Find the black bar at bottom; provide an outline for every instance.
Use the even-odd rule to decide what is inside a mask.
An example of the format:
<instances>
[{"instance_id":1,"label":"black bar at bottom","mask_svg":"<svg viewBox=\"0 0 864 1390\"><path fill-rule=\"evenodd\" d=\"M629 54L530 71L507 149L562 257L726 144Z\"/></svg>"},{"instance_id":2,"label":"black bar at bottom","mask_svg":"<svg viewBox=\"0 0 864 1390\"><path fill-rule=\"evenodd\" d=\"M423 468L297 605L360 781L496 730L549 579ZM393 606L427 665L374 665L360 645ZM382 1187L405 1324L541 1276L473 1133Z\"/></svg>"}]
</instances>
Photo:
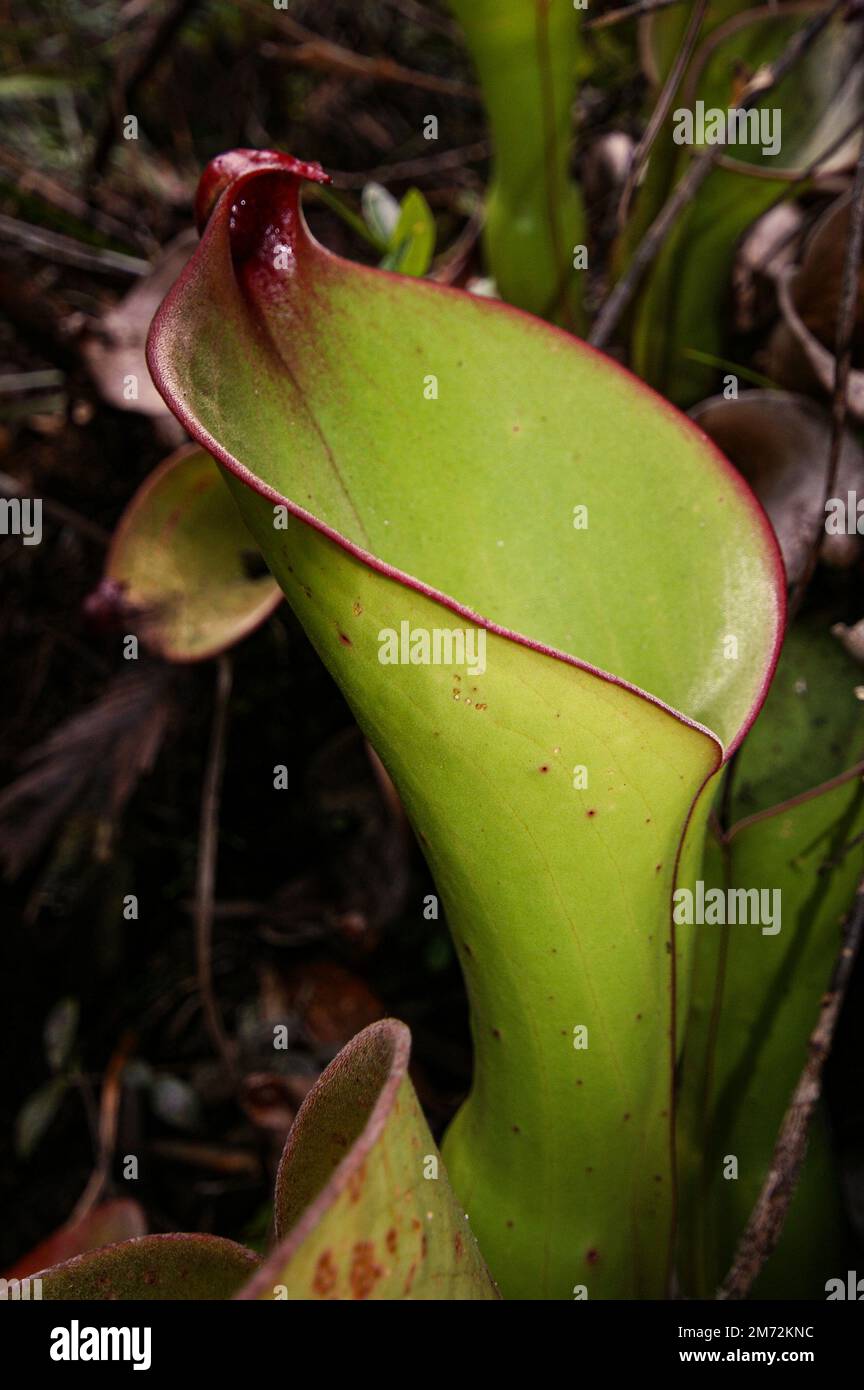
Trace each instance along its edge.
<instances>
[{"instance_id":1,"label":"black bar at bottom","mask_svg":"<svg viewBox=\"0 0 864 1390\"><path fill-rule=\"evenodd\" d=\"M123 1303L37 1302L0 1303L0 1333L5 1364L49 1373L52 1379L98 1375L102 1367L148 1375L185 1372L270 1379L280 1366L286 1374L302 1355L305 1378L319 1370L331 1381L341 1359L352 1372L371 1369L402 1329L412 1338L393 1363L393 1379L404 1383L426 1365L438 1378L451 1357L461 1365L469 1348L480 1370L519 1348L549 1357L559 1336L574 1371L600 1362L605 1372L657 1370L713 1365L760 1365L769 1371L789 1365L808 1366L824 1375L857 1365L864 1329L864 1310L857 1302L711 1303L669 1302L583 1302L531 1307L523 1332L520 1325L526 1304L497 1311L506 1321L498 1323L494 1304L428 1311L429 1321L414 1325L411 1311L387 1306L351 1313L350 1338L335 1308L311 1310L251 1303L124 1302Z\"/></svg>"}]
</instances>

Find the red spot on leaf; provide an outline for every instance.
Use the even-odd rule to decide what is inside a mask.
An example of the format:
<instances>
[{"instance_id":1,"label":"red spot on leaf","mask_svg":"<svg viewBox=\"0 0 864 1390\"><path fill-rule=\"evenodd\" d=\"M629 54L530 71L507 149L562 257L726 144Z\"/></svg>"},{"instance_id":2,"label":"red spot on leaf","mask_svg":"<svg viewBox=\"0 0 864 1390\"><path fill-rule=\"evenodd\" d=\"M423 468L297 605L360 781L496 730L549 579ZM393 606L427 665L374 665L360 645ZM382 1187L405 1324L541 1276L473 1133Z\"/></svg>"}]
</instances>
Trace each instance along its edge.
<instances>
[{"instance_id":1,"label":"red spot on leaf","mask_svg":"<svg viewBox=\"0 0 864 1390\"><path fill-rule=\"evenodd\" d=\"M353 1298L361 1300L369 1297L382 1273L381 1267L376 1264L374 1256L374 1242L364 1241L356 1244L354 1248L349 1280Z\"/></svg>"},{"instance_id":2,"label":"red spot on leaf","mask_svg":"<svg viewBox=\"0 0 864 1390\"><path fill-rule=\"evenodd\" d=\"M336 1284L338 1276L336 1267L331 1253L328 1249L320 1255L316 1265L315 1273L313 1279L313 1291L320 1297L327 1297L332 1291Z\"/></svg>"}]
</instances>

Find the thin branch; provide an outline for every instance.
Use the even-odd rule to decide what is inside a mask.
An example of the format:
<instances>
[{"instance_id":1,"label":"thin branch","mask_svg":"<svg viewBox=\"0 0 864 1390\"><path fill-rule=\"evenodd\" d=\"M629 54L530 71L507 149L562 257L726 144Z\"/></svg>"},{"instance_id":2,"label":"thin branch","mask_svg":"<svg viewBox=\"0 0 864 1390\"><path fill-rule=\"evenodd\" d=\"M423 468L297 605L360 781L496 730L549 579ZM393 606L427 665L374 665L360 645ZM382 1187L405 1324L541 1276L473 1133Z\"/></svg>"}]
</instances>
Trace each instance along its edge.
<instances>
[{"instance_id":1,"label":"thin branch","mask_svg":"<svg viewBox=\"0 0 864 1390\"><path fill-rule=\"evenodd\" d=\"M798 612L817 564L824 532L824 518L828 501L834 495L844 437L848 402L847 395L852 356L852 339L856 320L860 274L864 244L864 145L862 145L852 191L849 229L845 246L840 300L835 331L834 387L832 401L832 418L829 460L818 527L812 541L806 565L791 595L789 607L790 620Z\"/></svg>"},{"instance_id":2,"label":"thin branch","mask_svg":"<svg viewBox=\"0 0 864 1390\"><path fill-rule=\"evenodd\" d=\"M410 68L386 56L377 58L355 53L319 36L312 34L308 40L290 44L285 44L268 41L261 46L262 55L284 63L319 70L353 79L359 79L376 83L404 85L442 95L479 102L479 92L477 88L460 80L441 77Z\"/></svg>"},{"instance_id":3,"label":"thin branch","mask_svg":"<svg viewBox=\"0 0 864 1390\"><path fill-rule=\"evenodd\" d=\"M201 801L195 895L195 934L197 978L206 1026L212 1042L232 1077L236 1077L236 1063L233 1050L225 1031L213 988L212 971L212 934L218 842L219 809L224 768L228 705L232 684L232 666L230 658L224 654L218 658L214 710Z\"/></svg>"},{"instance_id":4,"label":"thin branch","mask_svg":"<svg viewBox=\"0 0 864 1390\"><path fill-rule=\"evenodd\" d=\"M485 217L485 208L479 201L477 206L471 214L464 227L455 240L437 261L430 274L430 278L438 283L453 285L464 271L482 231Z\"/></svg>"},{"instance_id":5,"label":"thin branch","mask_svg":"<svg viewBox=\"0 0 864 1390\"><path fill-rule=\"evenodd\" d=\"M626 221L632 196L656 138L662 128L685 69L689 62L698 39L709 0L696 0L687 29L645 131L632 154L628 174L620 200L617 215L617 225L620 230Z\"/></svg>"},{"instance_id":6,"label":"thin branch","mask_svg":"<svg viewBox=\"0 0 864 1390\"><path fill-rule=\"evenodd\" d=\"M133 1033L127 1032L121 1039L110 1060L103 1079L99 1105L97 1133L97 1157L96 1164L70 1218L69 1225L83 1220L102 1198L109 1181L116 1144L123 1075L136 1041Z\"/></svg>"},{"instance_id":7,"label":"thin branch","mask_svg":"<svg viewBox=\"0 0 864 1390\"><path fill-rule=\"evenodd\" d=\"M860 844L864 843L864 831L854 837L841 847L837 855L831 859L826 860L822 866L823 871L827 872L833 868L838 867L849 852ZM862 775L864 775L864 768L862 768Z\"/></svg>"},{"instance_id":8,"label":"thin branch","mask_svg":"<svg viewBox=\"0 0 864 1390\"><path fill-rule=\"evenodd\" d=\"M763 1265L777 1245L805 1156L809 1123L821 1093L822 1071L831 1047L838 1019L864 933L864 882L863 878L858 887L855 902L844 926L843 942L836 961L828 991L822 998L819 1019L809 1039L807 1059L783 1119L767 1176L736 1251L732 1266L717 1294L718 1300L738 1300L746 1298Z\"/></svg>"},{"instance_id":9,"label":"thin branch","mask_svg":"<svg viewBox=\"0 0 864 1390\"><path fill-rule=\"evenodd\" d=\"M649 228L635 252L629 266L602 306L589 337L589 342L596 347L605 347L636 292L647 269L657 254L685 206L691 201L712 170L727 144L721 142L696 157ZM758 70L746 88L736 109L746 111L758 106L767 94L780 83L844 4L846 0L834 0L829 8L815 16L792 36L775 62Z\"/></svg>"},{"instance_id":10,"label":"thin branch","mask_svg":"<svg viewBox=\"0 0 864 1390\"><path fill-rule=\"evenodd\" d=\"M403 180L420 178L433 174L460 168L467 163L483 161L491 155L491 141L485 139L465 146L373 168L362 172L336 171L330 170L334 188L346 188L363 187L370 179L387 184Z\"/></svg>"},{"instance_id":11,"label":"thin branch","mask_svg":"<svg viewBox=\"0 0 864 1390\"><path fill-rule=\"evenodd\" d=\"M127 69L121 68L110 99L109 109L97 136L85 179L85 187L104 170L115 140L119 121L134 102L140 89L146 82L161 60L170 49L174 39L198 7L200 0L174 0L154 26L148 38Z\"/></svg>"},{"instance_id":12,"label":"thin branch","mask_svg":"<svg viewBox=\"0 0 864 1390\"><path fill-rule=\"evenodd\" d=\"M41 392L61 387L65 382L65 374L58 370L46 369L10 373L0 375L0 397L6 396L19 397L35 392Z\"/></svg>"},{"instance_id":13,"label":"thin branch","mask_svg":"<svg viewBox=\"0 0 864 1390\"><path fill-rule=\"evenodd\" d=\"M102 273L118 273L139 276L147 274L152 269L148 261L112 250L86 246L70 236L27 223L0 213L0 238L16 243L26 250L55 261Z\"/></svg>"},{"instance_id":14,"label":"thin branch","mask_svg":"<svg viewBox=\"0 0 864 1390\"><path fill-rule=\"evenodd\" d=\"M731 841L732 837L741 833L744 829L791 810L796 807L807 803L835 788L844 785L853 779L864 778L864 759L840 773L818 785L764 809L742 817L729 827L726 838ZM820 873L826 871L831 861L825 860L819 869Z\"/></svg>"},{"instance_id":15,"label":"thin branch","mask_svg":"<svg viewBox=\"0 0 864 1390\"><path fill-rule=\"evenodd\" d=\"M446 16L437 13L415 0L387 0L388 4L405 18L421 27L427 28L435 32L444 34L451 38L458 38L460 33L459 26Z\"/></svg>"},{"instance_id":16,"label":"thin branch","mask_svg":"<svg viewBox=\"0 0 864 1390\"><path fill-rule=\"evenodd\" d=\"M637 2L605 13L584 22L582 27L586 30L599 30L635 18L640 18L661 10L669 8L686 2L686 0L637 0Z\"/></svg>"},{"instance_id":17,"label":"thin branch","mask_svg":"<svg viewBox=\"0 0 864 1390\"><path fill-rule=\"evenodd\" d=\"M33 167L25 158L7 147L0 145L0 166L15 182L17 191L34 196L89 226L102 235L116 238L122 241L137 242L151 252L158 249L158 244L152 236L142 231L141 227L132 225L129 219L134 215L131 209L126 208L127 220L95 207L84 198L73 192L55 177L50 177ZM115 191L112 195L114 202L120 201Z\"/></svg>"},{"instance_id":18,"label":"thin branch","mask_svg":"<svg viewBox=\"0 0 864 1390\"><path fill-rule=\"evenodd\" d=\"M358 53L328 39L294 19L284 11L263 10L257 0L239 0L241 7L274 24L294 42L288 45L266 42L261 49L262 55L282 61L373 82L402 84L437 93L473 101L480 101L479 89L471 84L410 68L386 56L376 57Z\"/></svg>"}]
</instances>

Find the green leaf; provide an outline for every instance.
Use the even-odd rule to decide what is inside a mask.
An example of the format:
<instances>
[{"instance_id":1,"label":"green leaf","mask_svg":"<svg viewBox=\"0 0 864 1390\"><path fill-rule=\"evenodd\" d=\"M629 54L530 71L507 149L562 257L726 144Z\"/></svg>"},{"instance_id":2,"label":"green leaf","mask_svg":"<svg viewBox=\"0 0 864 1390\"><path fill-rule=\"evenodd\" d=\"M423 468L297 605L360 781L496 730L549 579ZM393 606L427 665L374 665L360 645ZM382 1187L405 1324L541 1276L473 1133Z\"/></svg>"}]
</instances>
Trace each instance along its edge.
<instances>
[{"instance_id":1,"label":"green leaf","mask_svg":"<svg viewBox=\"0 0 864 1390\"><path fill-rule=\"evenodd\" d=\"M46 1059L52 1071L59 1072L69 1060L76 1040L80 1010L79 1001L74 998L68 997L61 1000L53 1007L46 1020L43 1031Z\"/></svg>"},{"instance_id":2,"label":"green leaf","mask_svg":"<svg viewBox=\"0 0 864 1390\"><path fill-rule=\"evenodd\" d=\"M60 76L46 72L29 71L0 75L0 102L52 97L68 93L81 84L70 79L69 75Z\"/></svg>"},{"instance_id":3,"label":"green leaf","mask_svg":"<svg viewBox=\"0 0 864 1390\"><path fill-rule=\"evenodd\" d=\"M427 202L418 189L411 189L402 201L398 219L388 240L388 252L381 262L381 268L408 275L423 276L429 268L434 252L436 231L434 219Z\"/></svg>"},{"instance_id":4,"label":"green leaf","mask_svg":"<svg viewBox=\"0 0 864 1390\"><path fill-rule=\"evenodd\" d=\"M260 1261L252 1252L229 1240L205 1234L166 1234L146 1236L121 1242L88 1252L41 1272L42 1299L88 1301L125 1300L159 1301L172 1300L227 1300L243 1285Z\"/></svg>"},{"instance_id":5,"label":"green leaf","mask_svg":"<svg viewBox=\"0 0 864 1390\"><path fill-rule=\"evenodd\" d=\"M56 1116L59 1106L69 1087L69 1079L64 1076L55 1076L31 1094L18 1113L15 1123L15 1149L18 1157L27 1159L37 1147Z\"/></svg>"},{"instance_id":6,"label":"green leaf","mask_svg":"<svg viewBox=\"0 0 864 1390\"><path fill-rule=\"evenodd\" d=\"M685 36L690 18L689 7L685 5L674 5L645 15L639 22L639 48L643 69L653 88L658 89L667 77ZM703 42L722 24L753 7L752 0L710 0L699 29L699 41Z\"/></svg>"},{"instance_id":7,"label":"green leaf","mask_svg":"<svg viewBox=\"0 0 864 1390\"><path fill-rule=\"evenodd\" d=\"M700 926L684 1062L681 1131L683 1156L682 1215L685 1292L710 1297L731 1264L734 1250L766 1175L783 1115L806 1059L806 1046L841 943L840 926L861 875L864 823L864 708L851 687L856 668L826 633L808 625L789 634L769 697L742 749L735 770L731 803L736 821L722 844L710 839L703 872L706 887L757 889L779 894L780 930L764 932L759 925ZM753 1291L756 1297L822 1297L825 1279L842 1254L839 1214L823 1115L817 1114L802 1177L780 1245ZM738 1159L737 1180L723 1175L727 1156Z\"/></svg>"},{"instance_id":8,"label":"green leaf","mask_svg":"<svg viewBox=\"0 0 864 1390\"><path fill-rule=\"evenodd\" d=\"M383 186L373 181L366 184L362 190L361 201L363 216L367 226L382 251L388 248L400 218L400 205L397 199Z\"/></svg>"},{"instance_id":9,"label":"green leaf","mask_svg":"<svg viewBox=\"0 0 864 1390\"><path fill-rule=\"evenodd\" d=\"M411 1036L405 1026L391 1019L370 1025L343 1048L307 1096L289 1135L277 1175L275 1213L278 1245L240 1297L245 1299L334 1300L365 1299L494 1299L498 1296L462 1210L454 1197L407 1072Z\"/></svg>"},{"instance_id":10,"label":"green leaf","mask_svg":"<svg viewBox=\"0 0 864 1390\"><path fill-rule=\"evenodd\" d=\"M572 338L499 303L345 262L316 244L299 214L299 179L324 175L285 156L238 152L213 162L201 184L198 211L212 210L198 253L153 322L149 359L155 382L184 424L222 463L241 510L294 608L399 789L436 879L469 989L475 1050L475 1084L444 1145L448 1170L496 1279L507 1296L568 1297L579 1283L594 1297L660 1293L665 1287L672 1226L671 1086L676 1058L673 1025L684 1017L691 942L669 936L675 874L695 877L712 776L753 718L770 675L784 611L782 574L771 531L738 477L691 425L621 369Z\"/></svg>"},{"instance_id":11,"label":"green leaf","mask_svg":"<svg viewBox=\"0 0 864 1390\"><path fill-rule=\"evenodd\" d=\"M739 236L789 188L789 180L822 155L863 110L864 94L860 65L842 16L837 16L803 55L790 75L763 99L762 109L779 124L781 147L777 156L763 155L761 143L734 145L680 216L646 279L634 313L632 348L633 369L678 404L689 405L711 392L717 373L693 357L693 352L723 357L729 342L732 270ZM653 213L684 172L699 147L682 150L675 162L670 161L675 110L695 110L697 101L704 101L706 110L735 107L742 74L752 74L778 57L788 39L811 17L806 6L751 9L711 28L710 37L700 46L680 87L641 196ZM644 212L639 208L627 241L632 249L644 229ZM849 158L848 141L839 161ZM836 151L830 163L833 168L839 159Z\"/></svg>"},{"instance_id":12,"label":"green leaf","mask_svg":"<svg viewBox=\"0 0 864 1390\"><path fill-rule=\"evenodd\" d=\"M205 452L193 446L171 455L142 484L127 507L115 531L106 564L105 579L120 589L124 606L137 621L143 641L156 654L178 663L208 658L235 644L269 617L281 600L279 588L267 571L261 556L220 480L217 465Z\"/></svg>"},{"instance_id":13,"label":"green leaf","mask_svg":"<svg viewBox=\"0 0 864 1390\"><path fill-rule=\"evenodd\" d=\"M541 4L534 0L449 0L461 24L481 82L494 146L492 174L487 194L484 240L491 274L504 300L575 330L584 325L583 296L584 270L574 269L574 249L586 242L584 209L578 189L570 178L572 110L576 94L575 76L580 41L577 15L569 3Z\"/></svg>"},{"instance_id":14,"label":"green leaf","mask_svg":"<svg viewBox=\"0 0 864 1390\"><path fill-rule=\"evenodd\" d=\"M850 768L864 761L864 702L860 699L861 669L830 635L825 624L811 620L799 623L787 635L778 668L766 702L747 738L732 784L731 817L733 823L770 809L848 772Z\"/></svg>"}]
</instances>

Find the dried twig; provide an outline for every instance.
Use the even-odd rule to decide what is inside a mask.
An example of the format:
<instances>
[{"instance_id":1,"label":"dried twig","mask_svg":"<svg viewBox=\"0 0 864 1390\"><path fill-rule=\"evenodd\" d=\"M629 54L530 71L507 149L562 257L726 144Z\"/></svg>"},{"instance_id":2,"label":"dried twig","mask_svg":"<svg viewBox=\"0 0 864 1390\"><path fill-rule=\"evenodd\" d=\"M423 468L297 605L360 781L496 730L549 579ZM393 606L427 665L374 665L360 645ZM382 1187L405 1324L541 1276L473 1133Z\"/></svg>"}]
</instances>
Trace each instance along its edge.
<instances>
[{"instance_id":1,"label":"dried twig","mask_svg":"<svg viewBox=\"0 0 864 1390\"><path fill-rule=\"evenodd\" d=\"M262 1166L259 1157L251 1150L187 1140L166 1138L151 1141L149 1145L150 1152L173 1162L201 1171L260 1180L262 1175Z\"/></svg>"},{"instance_id":2,"label":"dried twig","mask_svg":"<svg viewBox=\"0 0 864 1390\"><path fill-rule=\"evenodd\" d=\"M158 248L156 241L139 226L132 225L134 210L124 205L122 198L114 191L111 201L122 204L126 219L108 212L101 208L95 208L83 197L73 192L55 177L48 176L15 151L0 144L0 168L14 179L17 191L34 196L81 222L85 223L103 236L114 237L122 241L137 242L151 250Z\"/></svg>"},{"instance_id":3,"label":"dried twig","mask_svg":"<svg viewBox=\"0 0 864 1390\"><path fill-rule=\"evenodd\" d=\"M133 1033L125 1033L111 1058L105 1073L100 1097L97 1134L97 1162L83 1192L76 1205L69 1221L70 1226L84 1219L103 1197L110 1175L116 1141L123 1074L136 1041Z\"/></svg>"},{"instance_id":4,"label":"dried twig","mask_svg":"<svg viewBox=\"0 0 864 1390\"><path fill-rule=\"evenodd\" d=\"M697 41L709 0L696 0L687 29L647 126L631 157L630 166L619 204L617 215L617 224L620 231L626 221L633 193L656 138L662 128L685 69L690 60Z\"/></svg>"},{"instance_id":5,"label":"dried twig","mask_svg":"<svg viewBox=\"0 0 864 1390\"><path fill-rule=\"evenodd\" d=\"M262 54L288 64L322 70L350 78L356 78L379 83L405 85L438 94L475 101L480 100L477 88L460 80L441 77L416 70L403 65L388 57L372 57L356 53L311 33L308 39L291 44L278 44L271 41L262 45Z\"/></svg>"},{"instance_id":6,"label":"dried twig","mask_svg":"<svg viewBox=\"0 0 864 1390\"><path fill-rule=\"evenodd\" d=\"M453 285L464 272L482 231L486 209L479 203L472 213L459 235L437 262L430 274L430 279L442 284Z\"/></svg>"},{"instance_id":7,"label":"dried twig","mask_svg":"<svg viewBox=\"0 0 864 1390\"><path fill-rule=\"evenodd\" d=\"M59 370L45 369L0 374L0 396L22 397L34 392L41 392L62 387L65 381L65 374ZM0 474L0 489L3 485L2 479L4 475Z\"/></svg>"},{"instance_id":8,"label":"dried twig","mask_svg":"<svg viewBox=\"0 0 864 1390\"><path fill-rule=\"evenodd\" d=\"M224 653L218 660L214 709L201 802L195 896L195 936L197 977L206 1026L213 1044L232 1076L236 1078L236 1062L233 1049L225 1032L212 981L212 932L218 841L219 808L224 767L228 705L232 684L232 662Z\"/></svg>"},{"instance_id":9,"label":"dried twig","mask_svg":"<svg viewBox=\"0 0 864 1390\"><path fill-rule=\"evenodd\" d=\"M726 145L721 142L696 157L652 223L636 250L627 270L615 286L601 308L588 341L598 347L605 347L639 286L644 275L686 205L690 202L712 170ZM844 4L846 0L834 0L829 7L815 16L792 36L775 62L758 70L745 89L737 109L746 111L758 106L767 94L781 82Z\"/></svg>"},{"instance_id":10,"label":"dried twig","mask_svg":"<svg viewBox=\"0 0 864 1390\"><path fill-rule=\"evenodd\" d=\"M481 161L489 157L492 147L490 141L485 139L465 146L378 167L358 173L352 172L330 171L335 189L361 187L372 180L387 184L404 180L418 178L459 168L468 163Z\"/></svg>"},{"instance_id":11,"label":"dried twig","mask_svg":"<svg viewBox=\"0 0 864 1390\"><path fill-rule=\"evenodd\" d=\"M834 371L834 386L832 400L832 420L828 467L818 528L813 538L806 565L790 596L789 613L791 619L799 610L808 586L816 567L824 533L824 520L827 503L835 491L847 415L847 393L852 354L852 339L856 318L864 236L864 145L862 147L856 170L852 193L849 229L845 247L840 300L835 328Z\"/></svg>"},{"instance_id":12,"label":"dried twig","mask_svg":"<svg viewBox=\"0 0 864 1390\"><path fill-rule=\"evenodd\" d=\"M0 238L17 243L27 250L50 259L97 272L120 273L135 276L145 275L151 268L148 261L111 250L88 246L66 235L24 222L0 213Z\"/></svg>"},{"instance_id":13,"label":"dried twig","mask_svg":"<svg viewBox=\"0 0 864 1390\"><path fill-rule=\"evenodd\" d=\"M200 0L174 0L153 28L148 39L138 51L132 63L125 70L121 65L119 77L111 94L110 106L97 137L85 179L86 185L105 168L116 137L118 122L134 102L138 92L169 49L174 39L199 5Z\"/></svg>"},{"instance_id":14,"label":"dried twig","mask_svg":"<svg viewBox=\"0 0 864 1390\"><path fill-rule=\"evenodd\" d=\"M809 1039L807 1059L783 1120L765 1181L736 1251L732 1266L716 1296L721 1300L738 1300L746 1297L762 1267L779 1240L805 1155L809 1123L820 1095L823 1066L830 1050L837 1022L864 932L864 882L863 878L857 890L855 902L844 926L843 944L837 958L828 991L822 998L819 1019Z\"/></svg>"},{"instance_id":15,"label":"dried twig","mask_svg":"<svg viewBox=\"0 0 864 1390\"><path fill-rule=\"evenodd\" d=\"M447 17L430 9L416 0L387 0L388 4L405 18L421 27L427 28L433 31L444 34L452 38L458 37L460 32L459 27L455 22Z\"/></svg>"},{"instance_id":16,"label":"dried twig","mask_svg":"<svg viewBox=\"0 0 864 1390\"><path fill-rule=\"evenodd\" d=\"M386 56L376 57L357 53L328 39L295 20L283 11L262 11L256 0L239 0L241 7L254 12L260 17L266 16L294 41L291 45L268 43L261 48L265 55L290 63L315 68L353 78L360 78L375 82L402 84L441 94L476 101L480 100L479 88L461 80L442 77L410 68Z\"/></svg>"},{"instance_id":17,"label":"dried twig","mask_svg":"<svg viewBox=\"0 0 864 1390\"><path fill-rule=\"evenodd\" d=\"M640 18L661 10L684 3L687 0L637 0L637 2L605 13L587 20L583 24L583 28L587 30L596 30L608 27L628 20L632 18Z\"/></svg>"}]
</instances>

